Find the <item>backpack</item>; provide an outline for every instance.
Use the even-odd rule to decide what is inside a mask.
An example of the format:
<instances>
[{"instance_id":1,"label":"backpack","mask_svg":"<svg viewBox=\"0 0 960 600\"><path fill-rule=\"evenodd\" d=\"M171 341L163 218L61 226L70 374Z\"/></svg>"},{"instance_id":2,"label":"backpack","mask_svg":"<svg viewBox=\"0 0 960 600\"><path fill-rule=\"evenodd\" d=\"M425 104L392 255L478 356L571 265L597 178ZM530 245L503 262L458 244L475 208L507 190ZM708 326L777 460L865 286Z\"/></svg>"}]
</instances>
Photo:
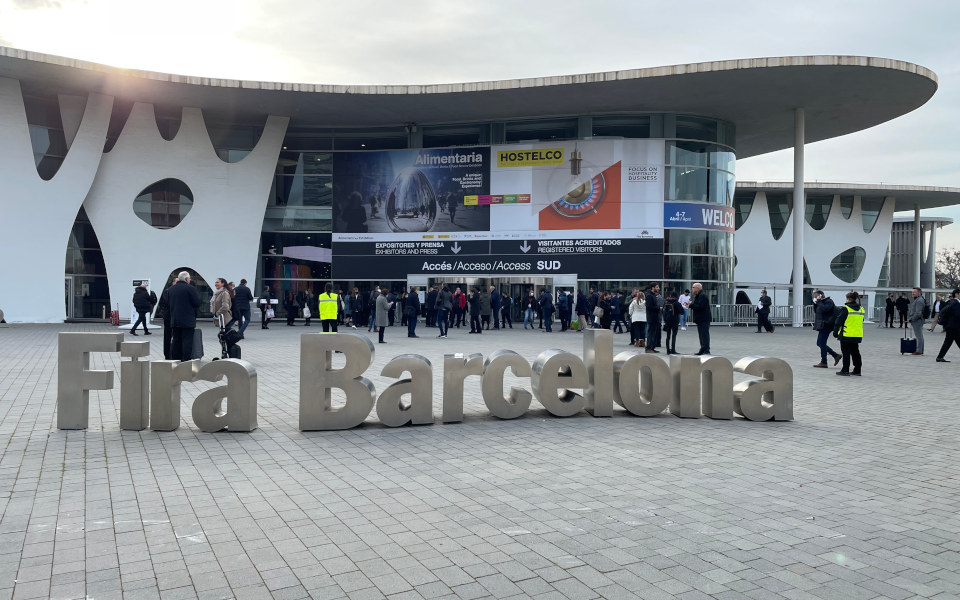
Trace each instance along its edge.
<instances>
[{"instance_id":1,"label":"backpack","mask_svg":"<svg viewBox=\"0 0 960 600\"><path fill-rule=\"evenodd\" d=\"M676 319L675 306L672 301L667 301L662 309L663 317L663 321L672 321Z\"/></svg>"}]
</instances>

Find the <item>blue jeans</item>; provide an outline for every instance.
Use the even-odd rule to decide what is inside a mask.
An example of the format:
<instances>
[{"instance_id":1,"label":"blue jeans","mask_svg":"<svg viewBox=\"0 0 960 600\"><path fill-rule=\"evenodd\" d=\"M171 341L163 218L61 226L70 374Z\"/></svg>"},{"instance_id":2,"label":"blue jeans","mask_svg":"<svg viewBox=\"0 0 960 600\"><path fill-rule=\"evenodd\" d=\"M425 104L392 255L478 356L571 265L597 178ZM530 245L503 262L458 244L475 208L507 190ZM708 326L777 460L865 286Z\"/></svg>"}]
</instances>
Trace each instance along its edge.
<instances>
[{"instance_id":1,"label":"blue jeans","mask_svg":"<svg viewBox=\"0 0 960 600\"><path fill-rule=\"evenodd\" d=\"M449 309L444 309L440 308L437 313L437 323L440 330L440 336L446 336L448 331L449 323Z\"/></svg>"},{"instance_id":2,"label":"blue jeans","mask_svg":"<svg viewBox=\"0 0 960 600\"><path fill-rule=\"evenodd\" d=\"M238 316L235 320L239 322L240 324L238 328L239 333L243 333L249 324L251 320L251 313L248 307L246 310L242 309L237 309L233 312Z\"/></svg>"},{"instance_id":3,"label":"blue jeans","mask_svg":"<svg viewBox=\"0 0 960 600\"><path fill-rule=\"evenodd\" d=\"M407 317L408 337L412 337L416 336L415 331L417 323L417 316Z\"/></svg>"},{"instance_id":4,"label":"blue jeans","mask_svg":"<svg viewBox=\"0 0 960 600\"><path fill-rule=\"evenodd\" d=\"M526 329L528 324L530 325L530 328L533 328L534 313L533 309L529 308L525 310L524 323L524 329Z\"/></svg>"},{"instance_id":5,"label":"blue jeans","mask_svg":"<svg viewBox=\"0 0 960 600\"><path fill-rule=\"evenodd\" d=\"M681 311L679 315L679 323L680 327L686 327L687 323L687 319L686 310L682 308L681 307Z\"/></svg>"},{"instance_id":6,"label":"blue jeans","mask_svg":"<svg viewBox=\"0 0 960 600\"><path fill-rule=\"evenodd\" d=\"M827 345L831 331L828 329L818 331L817 345L820 349L821 353L821 364L826 364L828 352L834 358L841 356Z\"/></svg>"}]
</instances>

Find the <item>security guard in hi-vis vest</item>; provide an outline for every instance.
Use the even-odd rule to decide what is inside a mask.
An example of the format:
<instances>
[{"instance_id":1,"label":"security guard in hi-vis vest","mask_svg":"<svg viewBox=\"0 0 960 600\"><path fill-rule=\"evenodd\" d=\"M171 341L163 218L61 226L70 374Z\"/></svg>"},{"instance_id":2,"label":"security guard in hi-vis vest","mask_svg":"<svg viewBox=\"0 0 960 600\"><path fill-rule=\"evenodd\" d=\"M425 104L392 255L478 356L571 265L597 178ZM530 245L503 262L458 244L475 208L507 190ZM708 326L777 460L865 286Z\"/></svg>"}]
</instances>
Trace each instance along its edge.
<instances>
[{"instance_id":1,"label":"security guard in hi-vis vest","mask_svg":"<svg viewBox=\"0 0 960 600\"><path fill-rule=\"evenodd\" d=\"M338 308L339 298L336 294L332 293L333 288L331 283L326 283L324 292L318 296L319 315L321 320L322 328L324 332L338 332Z\"/></svg>"},{"instance_id":2,"label":"security guard in hi-vis vest","mask_svg":"<svg viewBox=\"0 0 960 600\"><path fill-rule=\"evenodd\" d=\"M863 338L863 324L865 317L865 309L859 304L859 296L857 292L853 291L846 294L846 304L840 308L835 325L834 336L840 340L842 356L842 369L835 374L842 376L861 376L862 361L859 346ZM850 369L851 358L853 363L853 370Z\"/></svg>"}]
</instances>

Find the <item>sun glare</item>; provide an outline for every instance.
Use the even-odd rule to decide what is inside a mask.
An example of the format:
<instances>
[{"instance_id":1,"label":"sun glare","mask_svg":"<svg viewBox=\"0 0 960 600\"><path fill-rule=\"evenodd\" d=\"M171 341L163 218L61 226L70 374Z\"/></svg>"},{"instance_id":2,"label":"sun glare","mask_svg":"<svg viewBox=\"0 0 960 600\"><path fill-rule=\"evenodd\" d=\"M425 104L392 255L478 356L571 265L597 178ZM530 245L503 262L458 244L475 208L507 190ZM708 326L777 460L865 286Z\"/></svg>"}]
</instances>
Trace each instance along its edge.
<instances>
[{"instance_id":1,"label":"sun glare","mask_svg":"<svg viewBox=\"0 0 960 600\"><path fill-rule=\"evenodd\" d=\"M0 37L13 47L124 68L209 77L244 79L283 80L291 74L275 67L282 64L272 50L243 42L240 34L256 16L258 8L250 1L221 2L217 1L171 0L161 3L124 0L91 0L87 2L60 1L29 9L12 7L11 2L0 0Z\"/></svg>"}]
</instances>

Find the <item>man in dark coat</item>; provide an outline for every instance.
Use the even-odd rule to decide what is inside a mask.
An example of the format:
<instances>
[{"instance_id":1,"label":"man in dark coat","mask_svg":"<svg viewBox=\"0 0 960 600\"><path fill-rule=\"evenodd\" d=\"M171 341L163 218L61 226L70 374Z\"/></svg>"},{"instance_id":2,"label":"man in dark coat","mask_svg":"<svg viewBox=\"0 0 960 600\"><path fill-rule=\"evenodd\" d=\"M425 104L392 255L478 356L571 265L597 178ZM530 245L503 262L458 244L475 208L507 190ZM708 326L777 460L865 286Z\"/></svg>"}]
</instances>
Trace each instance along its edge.
<instances>
[{"instance_id":1,"label":"man in dark coat","mask_svg":"<svg viewBox=\"0 0 960 600\"><path fill-rule=\"evenodd\" d=\"M710 334L709 329L712 318L709 300L705 292L703 291L702 284L698 282L693 284L692 289L694 297L690 305L691 311L696 322L700 343L700 349L695 355L705 355L710 354Z\"/></svg>"},{"instance_id":2,"label":"man in dark coat","mask_svg":"<svg viewBox=\"0 0 960 600\"><path fill-rule=\"evenodd\" d=\"M415 332L419 314L421 309L418 292L416 286L411 286L409 294L405 297L404 312L408 329L408 337L414 338L418 337Z\"/></svg>"},{"instance_id":3,"label":"man in dark coat","mask_svg":"<svg viewBox=\"0 0 960 600\"><path fill-rule=\"evenodd\" d=\"M169 289L170 320L173 331L171 343L171 359L184 361L192 359L194 351L193 344L196 325L197 312L201 303L200 296L197 290L190 282L190 274L186 271L180 271L177 282Z\"/></svg>"},{"instance_id":4,"label":"man in dark coat","mask_svg":"<svg viewBox=\"0 0 960 600\"><path fill-rule=\"evenodd\" d=\"M897 299L895 304L899 317L899 328L906 328L908 310L910 303L903 292Z\"/></svg>"},{"instance_id":5,"label":"man in dark coat","mask_svg":"<svg viewBox=\"0 0 960 600\"><path fill-rule=\"evenodd\" d=\"M495 286L490 286L490 300L493 322L493 328L496 330L500 328L500 323L501 295Z\"/></svg>"},{"instance_id":6,"label":"man in dark coat","mask_svg":"<svg viewBox=\"0 0 960 600\"><path fill-rule=\"evenodd\" d=\"M437 311L436 304L438 292L434 287L430 286L425 297L426 322L426 326L431 327L436 326L436 319Z\"/></svg>"},{"instance_id":7,"label":"man in dark coat","mask_svg":"<svg viewBox=\"0 0 960 600\"><path fill-rule=\"evenodd\" d=\"M247 279L241 279L240 284L234 289L233 308L233 312L236 321L240 322L238 329L241 339L243 339L243 335L251 319L251 312L250 305L253 300L252 292L247 285Z\"/></svg>"},{"instance_id":8,"label":"man in dark coat","mask_svg":"<svg viewBox=\"0 0 960 600\"><path fill-rule=\"evenodd\" d=\"M955 343L960 347L960 299L960 288L955 288L952 292L950 300L942 307L939 320L938 322L942 325L945 333L945 338L935 362L951 362L944 358L953 343Z\"/></svg>"},{"instance_id":9,"label":"man in dark coat","mask_svg":"<svg viewBox=\"0 0 960 600\"><path fill-rule=\"evenodd\" d=\"M842 356L828 345L829 337L834 328L836 320L836 307L834 302L831 298L826 296L822 290L816 290L813 294L814 309L815 313L813 329L818 332L817 346L820 350L821 361L813 366L817 368L828 368L827 359L828 354L833 358L835 367L839 362ZM891 321L893 317L892 311L890 317Z\"/></svg>"},{"instance_id":10,"label":"man in dark coat","mask_svg":"<svg viewBox=\"0 0 960 600\"><path fill-rule=\"evenodd\" d=\"M150 292L147 292L147 283L141 283L135 290L132 300L135 309L138 315L138 318L131 328L130 334L137 336L136 329L142 322L145 335L152 335L147 326L147 317L153 309Z\"/></svg>"},{"instance_id":11,"label":"man in dark coat","mask_svg":"<svg viewBox=\"0 0 960 600\"><path fill-rule=\"evenodd\" d=\"M475 334L482 334L482 328L480 319L481 309L480 287L475 287L469 296L468 300L470 316L471 331L468 333Z\"/></svg>"},{"instance_id":12,"label":"man in dark coat","mask_svg":"<svg viewBox=\"0 0 960 600\"><path fill-rule=\"evenodd\" d=\"M654 353L659 352L655 349L660 346L661 340L661 307L660 284L655 284L646 292L645 299L645 306L647 321L647 336L645 350L646 353Z\"/></svg>"},{"instance_id":13,"label":"man in dark coat","mask_svg":"<svg viewBox=\"0 0 960 600\"><path fill-rule=\"evenodd\" d=\"M157 306L156 317L161 318L163 323L163 355L165 360L171 360L172 333L171 316L169 300L171 288L177 281L176 277L172 279L171 285L162 292Z\"/></svg>"},{"instance_id":14,"label":"man in dark coat","mask_svg":"<svg viewBox=\"0 0 960 600\"><path fill-rule=\"evenodd\" d=\"M760 333L764 330L770 333L774 333L774 328L769 319L769 315L771 310L772 300L767 294L765 287L761 292L757 307L755 311L757 315L757 329L756 333Z\"/></svg>"},{"instance_id":15,"label":"man in dark coat","mask_svg":"<svg viewBox=\"0 0 960 600\"><path fill-rule=\"evenodd\" d=\"M541 289L541 294L539 300L542 318L545 324L545 332L552 332L552 316L554 312L554 305L551 296L546 289Z\"/></svg>"},{"instance_id":16,"label":"man in dark coat","mask_svg":"<svg viewBox=\"0 0 960 600\"><path fill-rule=\"evenodd\" d=\"M575 308L578 319L578 331L582 332L584 330L591 318L592 313L590 309L588 300L581 290L577 291Z\"/></svg>"}]
</instances>

